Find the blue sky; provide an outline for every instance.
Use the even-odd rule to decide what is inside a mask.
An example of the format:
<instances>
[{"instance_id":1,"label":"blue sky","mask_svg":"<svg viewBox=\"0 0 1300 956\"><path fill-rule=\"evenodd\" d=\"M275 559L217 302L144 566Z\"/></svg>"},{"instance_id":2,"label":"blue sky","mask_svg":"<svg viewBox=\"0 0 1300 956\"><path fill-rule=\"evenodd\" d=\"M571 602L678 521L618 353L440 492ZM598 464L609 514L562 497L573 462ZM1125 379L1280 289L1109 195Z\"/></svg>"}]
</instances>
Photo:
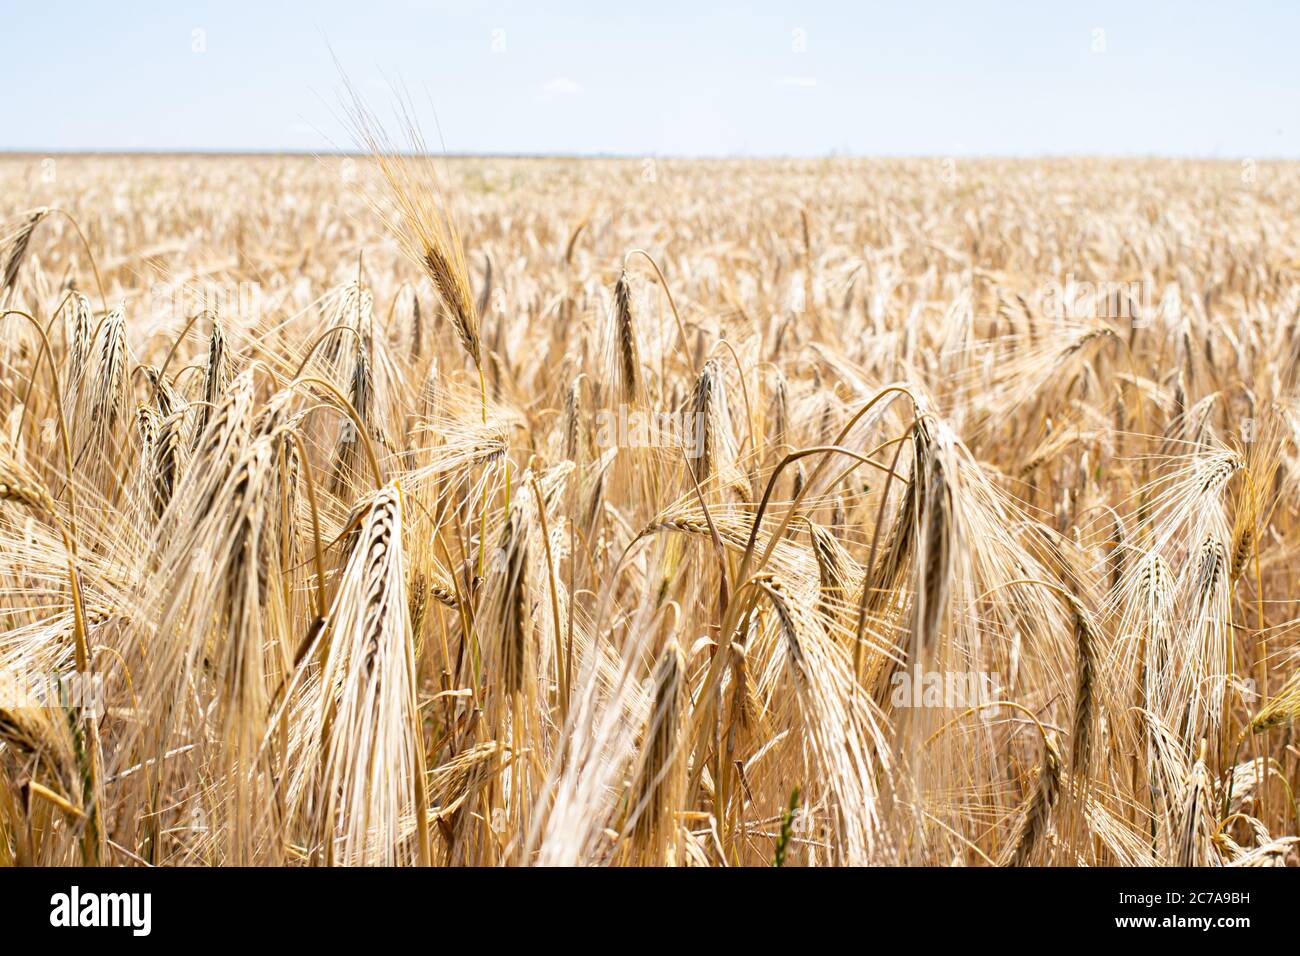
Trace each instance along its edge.
<instances>
[{"instance_id":1,"label":"blue sky","mask_svg":"<svg viewBox=\"0 0 1300 956\"><path fill-rule=\"evenodd\" d=\"M353 145L337 121L341 83L331 48L354 85L384 117L393 98L386 81L403 83L416 102L427 137L436 144L433 111L448 151L652 155L1028 155L1078 153L1300 158L1300 4L1281 2L924 2L609 2L424 0L321 0L315 3L251 2L6 3L0 45L0 149L282 149L320 151Z\"/></svg>"}]
</instances>

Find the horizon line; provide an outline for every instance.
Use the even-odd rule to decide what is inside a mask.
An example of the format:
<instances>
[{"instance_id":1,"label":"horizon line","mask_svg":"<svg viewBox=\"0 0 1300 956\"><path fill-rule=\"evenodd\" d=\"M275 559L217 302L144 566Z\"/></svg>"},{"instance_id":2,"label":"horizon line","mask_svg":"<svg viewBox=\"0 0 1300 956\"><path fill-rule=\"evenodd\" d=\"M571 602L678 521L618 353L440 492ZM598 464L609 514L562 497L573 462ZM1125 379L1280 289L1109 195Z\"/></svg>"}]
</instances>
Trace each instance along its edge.
<instances>
[{"instance_id":1,"label":"horizon line","mask_svg":"<svg viewBox=\"0 0 1300 956\"><path fill-rule=\"evenodd\" d=\"M1032 161L1077 159L1206 162L1298 162L1300 156L1280 155L1224 155L1145 152L1119 153L1068 152L1048 151L1037 153L870 153L833 151L811 155L768 153L755 154L582 152L446 151L426 154L440 159L537 159L599 160L748 161L801 161L890 159L913 160L991 160L998 159ZM360 158L374 155L368 150L321 150L285 148L178 148L59 147L55 148L0 147L0 156L7 158L63 156L128 156L253 157ZM395 155L408 156L427 155L413 150L398 150Z\"/></svg>"}]
</instances>

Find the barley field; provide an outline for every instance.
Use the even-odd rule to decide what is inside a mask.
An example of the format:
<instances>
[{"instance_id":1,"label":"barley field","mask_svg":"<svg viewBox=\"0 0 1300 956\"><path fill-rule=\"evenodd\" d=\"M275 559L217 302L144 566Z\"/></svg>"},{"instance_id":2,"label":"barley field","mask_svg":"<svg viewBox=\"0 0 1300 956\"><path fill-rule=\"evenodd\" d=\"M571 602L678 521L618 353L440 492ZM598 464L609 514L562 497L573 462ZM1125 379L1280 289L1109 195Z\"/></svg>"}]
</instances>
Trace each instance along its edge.
<instances>
[{"instance_id":1,"label":"barley field","mask_svg":"<svg viewBox=\"0 0 1300 956\"><path fill-rule=\"evenodd\" d=\"M6 155L0 168L0 865L106 865L1247 866L1297 863L1300 690L1300 164L1166 160L676 160L437 158L395 152L362 121L363 156Z\"/></svg>"}]
</instances>

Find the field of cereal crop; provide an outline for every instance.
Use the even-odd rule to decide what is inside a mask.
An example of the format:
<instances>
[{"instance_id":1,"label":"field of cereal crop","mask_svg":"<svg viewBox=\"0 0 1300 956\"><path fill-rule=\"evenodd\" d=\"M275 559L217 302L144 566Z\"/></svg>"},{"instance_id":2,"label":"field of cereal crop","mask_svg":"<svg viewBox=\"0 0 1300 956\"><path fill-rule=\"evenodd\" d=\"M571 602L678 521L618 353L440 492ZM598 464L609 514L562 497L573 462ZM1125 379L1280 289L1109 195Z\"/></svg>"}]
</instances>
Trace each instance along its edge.
<instances>
[{"instance_id":1,"label":"field of cereal crop","mask_svg":"<svg viewBox=\"0 0 1300 956\"><path fill-rule=\"evenodd\" d=\"M1163 160L734 160L427 159L381 152L358 156L0 155L0 857L0 864L1218 865L1295 863L1300 671L1300 164Z\"/></svg>"}]
</instances>

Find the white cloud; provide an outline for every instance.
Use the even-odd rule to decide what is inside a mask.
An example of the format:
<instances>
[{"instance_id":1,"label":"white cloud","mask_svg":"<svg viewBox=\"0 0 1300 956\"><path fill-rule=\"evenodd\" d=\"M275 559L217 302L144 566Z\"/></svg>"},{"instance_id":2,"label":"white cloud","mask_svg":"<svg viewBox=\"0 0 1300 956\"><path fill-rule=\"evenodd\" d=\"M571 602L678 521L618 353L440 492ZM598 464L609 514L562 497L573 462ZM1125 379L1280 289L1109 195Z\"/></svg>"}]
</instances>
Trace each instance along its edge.
<instances>
[{"instance_id":1,"label":"white cloud","mask_svg":"<svg viewBox=\"0 0 1300 956\"><path fill-rule=\"evenodd\" d=\"M583 90L582 86L572 79L565 77L557 77L550 80L544 87L544 92L553 96L567 96L580 94Z\"/></svg>"},{"instance_id":2,"label":"white cloud","mask_svg":"<svg viewBox=\"0 0 1300 956\"><path fill-rule=\"evenodd\" d=\"M793 87L809 88L817 86L817 81L816 77L786 75L779 80L779 85L787 87Z\"/></svg>"}]
</instances>

